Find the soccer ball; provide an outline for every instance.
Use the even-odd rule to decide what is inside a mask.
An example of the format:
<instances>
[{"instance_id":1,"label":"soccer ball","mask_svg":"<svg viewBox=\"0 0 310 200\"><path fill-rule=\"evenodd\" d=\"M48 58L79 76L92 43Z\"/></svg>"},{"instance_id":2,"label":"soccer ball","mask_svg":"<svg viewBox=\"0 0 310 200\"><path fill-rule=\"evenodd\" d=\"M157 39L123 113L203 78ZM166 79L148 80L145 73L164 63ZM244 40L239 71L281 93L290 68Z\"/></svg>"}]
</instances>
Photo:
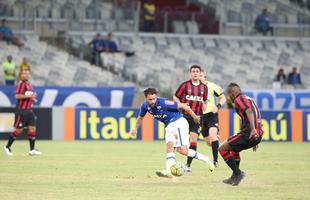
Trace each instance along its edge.
<instances>
[{"instance_id":1,"label":"soccer ball","mask_svg":"<svg viewBox=\"0 0 310 200\"><path fill-rule=\"evenodd\" d=\"M185 172L185 165L183 163L176 161L170 168L171 174L175 176L182 176Z\"/></svg>"}]
</instances>

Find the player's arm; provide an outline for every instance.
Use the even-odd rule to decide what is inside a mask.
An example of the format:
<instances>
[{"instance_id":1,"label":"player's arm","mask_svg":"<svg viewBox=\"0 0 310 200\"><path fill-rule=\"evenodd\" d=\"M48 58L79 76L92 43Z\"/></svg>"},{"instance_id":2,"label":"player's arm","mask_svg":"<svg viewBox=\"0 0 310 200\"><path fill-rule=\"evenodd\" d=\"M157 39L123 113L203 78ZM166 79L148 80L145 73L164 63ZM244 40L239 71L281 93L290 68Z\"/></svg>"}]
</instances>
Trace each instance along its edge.
<instances>
[{"instance_id":1,"label":"player's arm","mask_svg":"<svg viewBox=\"0 0 310 200\"><path fill-rule=\"evenodd\" d=\"M173 98L173 99L175 102L180 103L180 102L179 98L174 95Z\"/></svg>"},{"instance_id":2,"label":"player's arm","mask_svg":"<svg viewBox=\"0 0 310 200\"><path fill-rule=\"evenodd\" d=\"M173 100L178 103L180 103L181 96L182 96L185 90L185 85L183 82L183 85L182 83L176 91L173 97Z\"/></svg>"},{"instance_id":3,"label":"player's arm","mask_svg":"<svg viewBox=\"0 0 310 200\"><path fill-rule=\"evenodd\" d=\"M143 119L147 112L147 110L144 106L143 103L140 108L139 115L136 121L136 123L135 128L134 128L130 131L131 135L135 136L137 133L140 126L142 125Z\"/></svg>"},{"instance_id":4,"label":"player's arm","mask_svg":"<svg viewBox=\"0 0 310 200\"><path fill-rule=\"evenodd\" d=\"M178 108L183 110L192 116L192 117L196 123L200 123L200 116L197 116L194 112L187 104L183 103L178 103Z\"/></svg>"},{"instance_id":5,"label":"player's arm","mask_svg":"<svg viewBox=\"0 0 310 200\"><path fill-rule=\"evenodd\" d=\"M224 92L223 89L219 86L215 84L214 85L214 94L217 98L218 96L218 103L214 109L213 111L214 113L218 112L219 109L225 104L227 100L225 94L224 96Z\"/></svg>"},{"instance_id":6,"label":"player's arm","mask_svg":"<svg viewBox=\"0 0 310 200\"><path fill-rule=\"evenodd\" d=\"M255 128L254 115L252 109L248 108L247 108L245 112L246 112L247 117L249 121L251 130L249 138L257 137L257 132Z\"/></svg>"},{"instance_id":7,"label":"player's arm","mask_svg":"<svg viewBox=\"0 0 310 200\"><path fill-rule=\"evenodd\" d=\"M139 128L142 124L143 120L144 117L138 116L137 121L136 119L136 124L134 129L132 129L130 133L131 133L131 135L135 136L136 135Z\"/></svg>"}]
</instances>

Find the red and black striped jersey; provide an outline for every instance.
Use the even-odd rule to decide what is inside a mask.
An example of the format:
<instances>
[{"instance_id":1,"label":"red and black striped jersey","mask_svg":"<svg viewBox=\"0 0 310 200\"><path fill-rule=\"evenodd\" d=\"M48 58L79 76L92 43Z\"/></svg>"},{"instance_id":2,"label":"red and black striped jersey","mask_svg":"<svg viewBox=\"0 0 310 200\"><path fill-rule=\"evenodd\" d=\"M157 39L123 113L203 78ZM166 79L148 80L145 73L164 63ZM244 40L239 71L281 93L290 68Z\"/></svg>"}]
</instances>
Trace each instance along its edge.
<instances>
[{"instance_id":1,"label":"red and black striped jersey","mask_svg":"<svg viewBox=\"0 0 310 200\"><path fill-rule=\"evenodd\" d=\"M262 135L262 121L261 114L256 104L253 99L243 94L239 94L235 99L234 101L235 109L242 121L242 129L247 128L245 129L250 129L250 123L246 114L246 110L248 109L252 110L254 117L254 121L255 127L258 133L258 134Z\"/></svg>"},{"instance_id":2,"label":"red and black striped jersey","mask_svg":"<svg viewBox=\"0 0 310 200\"><path fill-rule=\"evenodd\" d=\"M202 111L202 107L204 103L208 98L208 88L204 83L200 82L199 85L194 85L191 80L189 80L187 81L182 83L179 87L175 93L175 96L179 99L181 103L185 103L189 105L196 115L200 115Z\"/></svg>"},{"instance_id":3,"label":"red and black striped jersey","mask_svg":"<svg viewBox=\"0 0 310 200\"><path fill-rule=\"evenodd\" d=\"M16 94L20 94L25 95L26 92L33 91L32 86L29 81L20 80L17 85L16 90ZM17 100L16 104L16 108L20 110L32 109L33 100L29 98L25 98L27 99L23 99Z\"/></svg>"}]
</instances>

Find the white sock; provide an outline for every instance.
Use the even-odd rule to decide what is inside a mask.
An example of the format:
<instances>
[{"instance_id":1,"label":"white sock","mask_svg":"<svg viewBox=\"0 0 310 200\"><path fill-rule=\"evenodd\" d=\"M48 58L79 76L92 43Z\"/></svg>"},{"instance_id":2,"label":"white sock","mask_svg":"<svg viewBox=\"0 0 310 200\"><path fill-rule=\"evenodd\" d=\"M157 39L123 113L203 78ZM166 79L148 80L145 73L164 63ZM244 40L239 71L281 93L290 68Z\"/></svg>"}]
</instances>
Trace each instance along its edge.
<instances>
[{"instance_id":1,"label":"white sock","mask_svg":"<svg viewBox=\"0 0 310 200\"><path fill-rule=\"evenodd\" d=\"M166 156L166 169L169 173L170 171L170 167L174 164L176 160L175 155L175 153L167 153Z\"/></svg>"},{"instance_id":2,"label":"white sock","mask_svg":"<svg viewBox=\"0 0 310 200\"><path fill-rule=\"evenodd\" d=\"M211 162L209 158L198 152L191 149L188 149L188 156L199 160L203 161L207 163L207 162Z\"/></svg>"}]
</instances>

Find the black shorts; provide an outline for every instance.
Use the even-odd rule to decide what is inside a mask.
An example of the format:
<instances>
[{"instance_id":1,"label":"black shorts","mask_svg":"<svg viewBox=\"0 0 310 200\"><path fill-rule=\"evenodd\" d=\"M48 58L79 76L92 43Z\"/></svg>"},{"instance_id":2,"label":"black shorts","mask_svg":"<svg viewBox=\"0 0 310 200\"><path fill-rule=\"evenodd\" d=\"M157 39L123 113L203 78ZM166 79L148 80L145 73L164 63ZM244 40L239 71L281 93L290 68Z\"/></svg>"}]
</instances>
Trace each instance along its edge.
<instances>
[{"instance_id":1,"label":"black shorts","mask_svg":"<svg viewBox=\"0 0 310 200\"><path fill-rule=\"evenodd\" d=\"M218 130L218 113L215 113L211 112L209 113L203 114L202 117L202 128L201 132L203 136L204 137L208 137L209 135L209 129L213 127L217 128Z\"/></svg>"},{"instance_id":2,"label":"black shorts","mask_svg":"<svg viewBox=\"0 0 310 200\"><path fill-rule=\"evenodd\" d=\"M262 137L258 137L249 139L250 132L249 130L245 130L243 131L242 131L236 135L232 136L228 138L228 142L232 150L232 151L237 152L251 148L255 146L261 142Z\"/></svg>"},{"instance_id":3,"label":"black shorts","mask_svg":"<svg viewBox=\"0 0 310 200\"><path fill-rule=\"evenodd\" d=\"M15 116L15 118L14 127L20 129L29 126L36 126L36 117L33 111L33 110L29 109L31 110L27 109L29 110L20 110L16 111Z\"/></svg>"},{"instance_id":4,"label":"black shorts","mask_svg":"<svg viewBox=\"0 0 310 200\"><path fill-rule=\"evenodd\" d=\"M193 132L197 134L199 134L199 128L200 128L199 124L195 123L194 119L189 115L184 115L183 117L188 121L189 127L189 132Z\"/></svg>"}]
</instances>

